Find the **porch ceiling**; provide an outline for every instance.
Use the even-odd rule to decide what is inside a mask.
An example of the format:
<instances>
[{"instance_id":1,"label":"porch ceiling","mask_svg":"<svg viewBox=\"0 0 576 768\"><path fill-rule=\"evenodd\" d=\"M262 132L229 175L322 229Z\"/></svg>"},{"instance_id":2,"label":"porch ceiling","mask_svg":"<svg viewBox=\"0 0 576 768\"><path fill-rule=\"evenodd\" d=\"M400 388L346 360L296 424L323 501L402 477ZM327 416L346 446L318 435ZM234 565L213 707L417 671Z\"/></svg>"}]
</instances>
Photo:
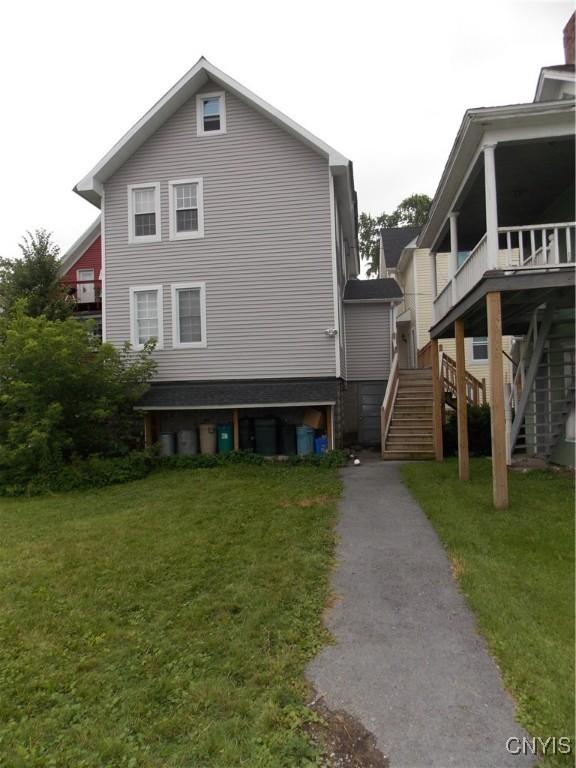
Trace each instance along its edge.
<instances>
[{"instance_id":1,"label":"porch ceiling","mask_svg":"<svg viewBox=\"0 0 576 768\"><path fill-rule=\"evenodd\" d=\"M574 174L575 154L573 136L556 138L502 143L496 147L495 156L499 226L517 226L558 221L574 221ZM486 232L483 156L480 156L455 206L459 212L458 225L459 250L471 250ZM573 195L568 195L572 211L563 218L550 208L563 194L571 190ZM446 228L436 250L440 252L450 251L449 232Z\"/></svg>"},{"instance_id":2,"label":"porch ceiling","mask_svg":"<svg viewBox=\"0 0 576 768\"><path fill-rule=\"evenodd\" d=\"M465 336L487 336L486 294L490 292L500 292L502 305L502 335L522 335L526 332L535 309L542 304L550 302L558 309L572 309L575 305L575 271L572 267L552 272L505 275L501 270L488 273L475 289L450 311L443 320L430 329L431 338L454 338L454 322L458 319L464 320Z\"/></svg>"}]
</instances>

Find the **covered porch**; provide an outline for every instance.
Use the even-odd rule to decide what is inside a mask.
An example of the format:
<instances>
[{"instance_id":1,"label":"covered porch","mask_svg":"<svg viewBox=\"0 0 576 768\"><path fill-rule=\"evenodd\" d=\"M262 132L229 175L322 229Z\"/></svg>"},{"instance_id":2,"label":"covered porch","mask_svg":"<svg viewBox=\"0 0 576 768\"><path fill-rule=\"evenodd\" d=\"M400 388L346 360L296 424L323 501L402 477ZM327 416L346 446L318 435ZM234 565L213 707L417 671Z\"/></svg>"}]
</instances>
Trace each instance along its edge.
<instances>
[{"instance_id":1,"label":"covered porch","mask_svg":"<svg viewBox=\"0 0 576 768\"><path fill-rule=\"evenodd\" d=\"M566 118L573 120L574 105L552 105L549 114L540 114L538 105L520 105L520 113L503 122L487 120L477 125L477 133L468 149L470 158L457 175L453 167L463 158L452 157L454 178L443 178L432 215L419 244L430 247L433 271L433 325L430 331L432 359L438 360L438 341L447 338L456 338L456 387L465 392L465 337L485 337L488 341L490 384L492 392L491 425L494 505L500 509L508 507L507 467L520 440L528 448L536 446L549 458L555 441L564 428L574 401L574 327L573 323L576 246L576 217L574 201L574 140ZM458 413L459 476L463 481L469 478L468 442L465 398L461 398ZM502 346L502 336L515 336L515 359L506 358ZM437 271L436 253L450 252L448 275ZM504 366L513 364L513 384L504 385ZM456 149L464 154L462 136ZM561 340L555 330L562 325L564 329ZM572 312L572 323L565 320Z\"/></svg>"}]
</instances>

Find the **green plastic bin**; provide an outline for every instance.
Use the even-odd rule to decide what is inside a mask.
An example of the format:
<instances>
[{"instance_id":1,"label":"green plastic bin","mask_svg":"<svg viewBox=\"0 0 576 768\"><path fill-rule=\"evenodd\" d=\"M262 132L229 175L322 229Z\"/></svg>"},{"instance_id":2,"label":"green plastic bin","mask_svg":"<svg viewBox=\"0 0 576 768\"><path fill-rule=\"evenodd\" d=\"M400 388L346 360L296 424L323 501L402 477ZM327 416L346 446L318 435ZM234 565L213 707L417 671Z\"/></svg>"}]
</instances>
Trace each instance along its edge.
<instances>
[{"instance_id":1,"label":"green plastic bin","mask_svg":"<svg viewBox=\"0 0 576 768\"><path fill-rule=\"evenodd\" d=\"M255 430L255 441L256 453L268 456L274 456L277 452L277 426L276 419L272 418L259 418L254 420Z\"/></svg>"},{"instance_id":2,"label":"green plastic bin","mask_svg":"<svg viewBox=\"0 0 576 768\"><path fill-rule=\"evenodd\" d=\"M223 454L229 453L233 448L233 433L231 424L218 425L218 453Z\"/></svg>"}]
</instances>

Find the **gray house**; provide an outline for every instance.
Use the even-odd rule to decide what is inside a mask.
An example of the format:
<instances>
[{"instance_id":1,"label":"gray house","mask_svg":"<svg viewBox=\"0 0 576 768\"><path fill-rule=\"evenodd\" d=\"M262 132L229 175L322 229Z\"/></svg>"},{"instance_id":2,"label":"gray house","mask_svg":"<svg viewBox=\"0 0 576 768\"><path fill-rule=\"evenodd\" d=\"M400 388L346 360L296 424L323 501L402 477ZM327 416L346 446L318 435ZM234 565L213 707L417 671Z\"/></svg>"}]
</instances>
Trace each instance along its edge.
<instances>
[{"instance_id":1,"label":"gray house","mask_svg":"<svg viewBox=\"0 0 576 768\"><path fill-rule=\"evenodd\" d=\"M119 346L129 340L137 350L150 338L156 339L157 376L140 406L145 414L149 441L163 431L175 431L208 422L234 424L234 446L242 447L242 419L267 416L297 425L307 420L325 432L332 447L342 441L346 380L378 379L379 409L390 361L389 332L374 341L386 347L376 357L360 339L359 329L384 312L381 328L388 329L390 301L382 296L363 302L345 284L359 273L356 200L351 162L203 58L150 109L75 187L76 192L102 211L102 338ZM355 385L345 399L356 414L361 393ZM363 368L362 354L371 359Z\"/></svg>"}]
</instances>

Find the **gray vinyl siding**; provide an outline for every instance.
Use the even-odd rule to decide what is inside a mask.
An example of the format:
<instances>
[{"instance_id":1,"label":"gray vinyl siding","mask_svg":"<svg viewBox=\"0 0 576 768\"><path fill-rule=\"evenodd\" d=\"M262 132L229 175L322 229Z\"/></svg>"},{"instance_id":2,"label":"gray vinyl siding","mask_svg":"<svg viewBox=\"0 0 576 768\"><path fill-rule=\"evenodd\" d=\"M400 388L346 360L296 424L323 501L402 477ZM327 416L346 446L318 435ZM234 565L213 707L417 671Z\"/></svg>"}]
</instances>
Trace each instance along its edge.
<instances>
[{"instance_id":1,"label":"gray vinyl siding","mask_svg":"<svg viewBox=\"0 0 576 768\"><path fill-rule=\"evenodd\" d=\"M370 381L387 379L390 371L391 360L390 339L390 326L391 310L389 304L381 302L360 302L344 304L345 315L347 364L347 377L349 381Z\"/></svg>"},{"instance_id":2,"label":"gray vinyl siding","mask_svg":"<svg viewBox=\"0 0 576 768\"><path fill-rule=\"evenodd\" d=\"M154 353L159 365L156 379L165 381L281 377L313 377L336 376L335 341L324 330L334 326L329 179L328 162L233 95L226 93L227 134L197 138L195 97L188 101L137 151L105 185L106 340L119 345L130 338L129 288L141 285L163 284L164 348ZM170 284L177 282L206 282L207 344L206 349L173 349ZM202 176L204 189L204 239L169 241L168 181ZM128 242L127 185L159 181L161 197L161 242L135 245ZM223 90L212 83L202 90Z\"/></svg>"}]
</instances>

